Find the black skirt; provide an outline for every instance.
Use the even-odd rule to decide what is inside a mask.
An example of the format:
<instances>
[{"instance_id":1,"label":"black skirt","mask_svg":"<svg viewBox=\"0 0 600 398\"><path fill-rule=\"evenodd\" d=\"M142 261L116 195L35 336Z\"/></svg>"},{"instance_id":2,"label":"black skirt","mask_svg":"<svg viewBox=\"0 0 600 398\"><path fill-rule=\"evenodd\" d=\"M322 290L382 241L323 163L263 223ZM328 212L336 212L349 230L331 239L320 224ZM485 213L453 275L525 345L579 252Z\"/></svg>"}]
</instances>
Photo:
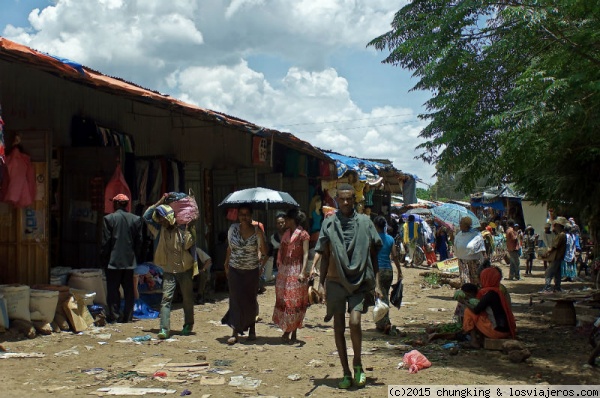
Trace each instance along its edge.
<instances>
[{"instance_id":1,"label":"black skirt","mask_svg":"<svg viewBox=\"0 0 600 398\"><path fill-rule=\"evenodd\" d=\"M259 286L259 269L246 270L242 270L230 267L228 274L229 298L229 309L221 321L222 324L227 324L236 332L241 334L256 322L259 309L257 298Z\"/></svg>"}]
</instances>

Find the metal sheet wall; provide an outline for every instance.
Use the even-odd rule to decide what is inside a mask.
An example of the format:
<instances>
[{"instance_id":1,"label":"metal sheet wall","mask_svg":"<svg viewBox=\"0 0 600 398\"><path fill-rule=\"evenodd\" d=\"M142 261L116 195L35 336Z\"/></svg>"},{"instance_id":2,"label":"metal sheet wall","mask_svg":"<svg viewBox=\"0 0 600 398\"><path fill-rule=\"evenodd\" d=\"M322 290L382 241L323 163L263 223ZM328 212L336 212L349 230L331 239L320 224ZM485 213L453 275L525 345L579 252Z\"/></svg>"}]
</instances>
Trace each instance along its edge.
<instances>
[{"instance_id":1,"label":"metal sheet wall","mask_svg":"<svg viewBox=\"0 0 600 398\"><path fill-rule=\"evenodd\" d=\"M227 231L231 223L226 218L226 211L218 208L218 204L230 193L238 190L257 186L257 176L256 169L241 169L237 170L213 170L213 189L214 229L213 234L215 241L219 232Z\"/></svg>"},{"instance_id":2,"label":"metal sheet wall","mask_svg":"<svg viewBox=\"0 0 600 398\"><path fill-rule=\"evenodd\" d=\"M95 148L64 148L62 153L61 200L62 213L60 263L55 265L68 266L74 268L93 268L100 267L99 256L99 247L101 242L102 220L104 213L104 188L113 174L120 155L120 149L115 147L104 148L99 147ZM94 192L95 188L91 181L95 178L101 178L104 182L100 186L101 192ZM95 205L95 198L101 199L101 206Z\"/></svg>"}]
</instances>

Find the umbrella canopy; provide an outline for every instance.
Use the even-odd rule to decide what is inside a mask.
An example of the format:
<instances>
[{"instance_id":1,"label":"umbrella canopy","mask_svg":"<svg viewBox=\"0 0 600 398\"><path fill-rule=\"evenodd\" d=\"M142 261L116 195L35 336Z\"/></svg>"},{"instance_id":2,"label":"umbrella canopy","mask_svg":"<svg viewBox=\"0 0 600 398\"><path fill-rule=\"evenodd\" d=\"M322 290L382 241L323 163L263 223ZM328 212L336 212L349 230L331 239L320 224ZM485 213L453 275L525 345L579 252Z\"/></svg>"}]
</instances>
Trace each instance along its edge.
<instances>
[{"instance_id":1,"label":"umbrella canopy","mask_svg":"<svg viewBox=\"0 0 600 398\"><path fill-rule=\"evenodd\" d=\"M285 209L299 206L295 199L288 193L260 187L255 187L236 191L228 195L219 205L219 207L226 208L233 208L238 207L241 205L248 205L257 210L264 210Z\"/></svg>"},{"instance_id":2,"label":"umbrella canopy","mask_svg":"<svg viewBox=\"0 0 600 398\"><path fill-rule=\"evenodd\" d=\"M445 203L441 205L431 209L431 213L436 219L445 224L448 224L454 226L458 226L461 218L466 217L470 217L472 221L472 227L478 228L480 225L479 219L477 217L473 212L462 206L455 204L449 203Z\"/></svg>"}]
</instances>

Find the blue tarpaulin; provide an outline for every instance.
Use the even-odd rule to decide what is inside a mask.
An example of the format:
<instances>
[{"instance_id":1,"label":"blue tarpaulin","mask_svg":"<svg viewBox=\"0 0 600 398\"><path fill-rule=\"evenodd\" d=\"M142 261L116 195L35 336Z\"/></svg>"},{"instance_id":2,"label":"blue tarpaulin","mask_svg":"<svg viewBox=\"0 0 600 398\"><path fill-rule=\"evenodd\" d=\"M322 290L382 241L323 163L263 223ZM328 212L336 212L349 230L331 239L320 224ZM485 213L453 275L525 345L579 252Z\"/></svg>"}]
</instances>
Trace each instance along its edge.
<instances>
[{"instance_id":1,"label":"blue tarpaulin","mask_svg":"<svg viewBox=\"0 0 600 398\"><path fill-rule=\"evenodd\" d=\"M336 164L338 172L338 178L342 177L346 171L350 170L354 170L358 172L365 169L374 175L379 175L379 169L387 167L384 164L364 159L360 159L346 156L331 152L324 151L324 153L332 159L336 161Z\"/></svg>"}]
</instances>

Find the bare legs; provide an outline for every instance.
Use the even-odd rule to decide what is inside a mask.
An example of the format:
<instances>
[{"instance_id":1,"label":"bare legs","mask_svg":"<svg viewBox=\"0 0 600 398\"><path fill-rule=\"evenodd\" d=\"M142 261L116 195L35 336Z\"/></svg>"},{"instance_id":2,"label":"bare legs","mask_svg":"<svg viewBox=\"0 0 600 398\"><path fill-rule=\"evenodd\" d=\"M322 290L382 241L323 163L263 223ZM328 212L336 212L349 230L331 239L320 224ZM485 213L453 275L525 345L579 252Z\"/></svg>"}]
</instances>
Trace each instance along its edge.
<instances>
[{"instance_id":1,"label":"bare legs","mask_svg":"<svg viewBox=\"0 0 600 398\"><path fill-rule=\"evenodd\" d=\"M352 373L348 361L347 346L345 336L345 313L334 314L334 329L335 343L343 370L344 375L351 375ZM350 315L349 325L351 342L354 353L353 360L353 366L362 366L361 356L362 348L361 312L357 311L352 311Z\"/></svg>"},{"instance_id":2,"label":"bare legs","mask_svg":"<svg viewBox=\"0 0 600 398\"><path fill-rule=\"evenodd\" d=\"M297 329L295 329L291 332L284 332L284 333L281 338L283 343L296 343L297 341Z\"/></svg>"},{"instance_id":3,"label":"bare legs","mask_svg":"<svg viewBox=\"0 0 600 398\"><path fill-rule=\"evenodd\" d=\"M237 343L239 338L240 333L234 329L232 333L232 336L227 340L227 344L232 345ZM249 333L247 339L248 341L252 341L256 340L255 322L249 328Z\"/></svg>"}]
</instances>

